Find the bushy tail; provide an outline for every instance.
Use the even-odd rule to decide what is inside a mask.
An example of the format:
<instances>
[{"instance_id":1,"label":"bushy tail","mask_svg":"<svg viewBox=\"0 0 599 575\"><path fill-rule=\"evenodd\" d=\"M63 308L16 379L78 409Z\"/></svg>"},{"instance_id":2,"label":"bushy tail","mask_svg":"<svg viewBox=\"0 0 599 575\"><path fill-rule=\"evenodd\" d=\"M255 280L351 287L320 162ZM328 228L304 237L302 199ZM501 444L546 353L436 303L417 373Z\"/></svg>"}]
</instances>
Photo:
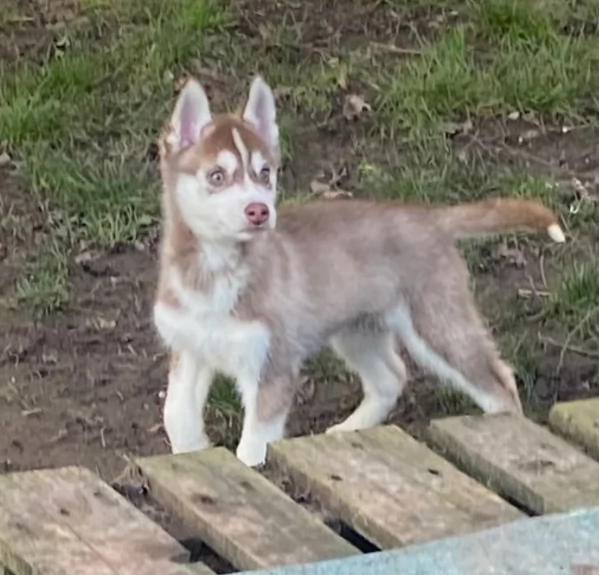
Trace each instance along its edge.
<instances>
[{"instance_id":1,"label":"bushy tail","mask_svg":"<svg viewBox=\"0 0 599 575\"><path fill-rule=\"evenodd\" d=\"M508 231L545 229L550 237L556 242L561 243L565 242L565 236L554 213L540 202L536 201L512 198L495 198L482 201L440 208L439 215L439 224L457 239L478 237L496 234Z\"/></svg>"}]
</instances>

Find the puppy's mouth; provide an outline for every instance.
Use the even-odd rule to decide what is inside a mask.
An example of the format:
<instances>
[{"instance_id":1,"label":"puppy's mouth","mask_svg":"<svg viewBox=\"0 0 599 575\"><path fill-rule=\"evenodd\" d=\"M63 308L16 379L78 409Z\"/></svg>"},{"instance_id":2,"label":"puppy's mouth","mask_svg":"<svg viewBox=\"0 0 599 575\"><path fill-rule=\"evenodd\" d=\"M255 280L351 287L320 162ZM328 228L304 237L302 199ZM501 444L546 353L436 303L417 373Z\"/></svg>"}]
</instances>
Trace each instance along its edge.
<instances>
[{"instance_id":1,"label":"puppy's mouth","mask_svg":"<svg viewBox=\"0 0 599 575\"><path fill-rule=\"evenodd\" d=\"M254 226L246 228L246 233L250 234L251 236L264 234L265 233L271 230L271 227L266 224L258 226Z\"/></svg>"},{"instance_id":2,"label":"puppy's mouth","mask_svg":"<svg viewBox=\"0 0 599 575\"><path fill-rule=\"evenodd\" d=\"M246 231L253 233L260 233L270 231L274 229L275 225L269 220L259 224L251 224L246 226Z\"/></svg>"},{"instance_id":3,"label":"puppy's mouth","mask_svg":"<svg viewBox=\"0 0 599 575\"><path fill-rule=\"evenodd\" d=\"M273 229L267 224L263 224L259 226L247 226L240 234L240 240L246 242L250 242L255 239L264 235Z\"/></svg>"}]
</instances>

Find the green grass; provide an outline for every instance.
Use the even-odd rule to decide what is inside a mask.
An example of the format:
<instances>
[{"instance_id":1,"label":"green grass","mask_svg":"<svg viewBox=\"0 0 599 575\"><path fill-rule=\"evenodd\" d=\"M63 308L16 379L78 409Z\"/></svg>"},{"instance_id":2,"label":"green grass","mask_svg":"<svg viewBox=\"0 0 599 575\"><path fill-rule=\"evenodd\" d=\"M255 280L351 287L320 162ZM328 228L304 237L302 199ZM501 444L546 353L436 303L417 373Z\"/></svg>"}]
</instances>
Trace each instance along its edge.
<instances>
[{"instance_id":1,"label":"green grass","mask_svg":"<svg viewBox=\"0 0 599 575\"><path fill-rule=\"evenodd\" d=\"M539 406L535 395L535 386L537 374L537 358L526 335L520 333L514 334L506 332L500 341L500 348L506 361L513 367L524 406L534 409Z\"/></svg>"},{"instance_id":2,"label":"green grass","mask_svg":"<svg viewBox=\"0 0 599 575\"><path fill-rule=\"evenodd\" d=\"M28 149L36 160L28 166L28 176L33 189L43 194L68 215L68 230L75 228L76 233L104 245L108 245L135 240L144 229L153 222L158 210L158 196L156 182L151 181L141 162L127 155L126 141L120 141L124 149L120 151L114 147L111 154L93 153L62 147L53 148L45 142L39 143Z\"/></svg>"},{"instance_id":3,"label":"green grass","mask_svg":"<svg viewBox=\"0 0 599 575\"><path fill-rule=\"evenodd\" d=\"M597 327L599 318L599 263L593 255L588 259L565 266L548 298L543 301L540 307L540 315L544 320L544 326L538 329L537 337L532 337L524 318L539 315L539 306L515 300L510 308L503 313L500 323L501 331L500 343L504 356L515 369L523 402L527 409L533 413L553 398L539 397L536 385L539 369L539 362L542 357L547 355L547 350L542 347L543 342L548 340L542 333L548 331L553 350L556 354L558 365L563 366L564 356L572 345L578 354L586 351L596 354L599 349L599 331ZM554 337L554 333L559 333L559 337Z\"/></svg>"},{"instance_id":4,"label":"green grass","mask_svg":"<svg viewBox=\"0 0 599 575\"><path fill-rule=\"evenodd\" d=\"M190 59L200 57L209 36L221 32L228 25L228 15L222 4L212 0L197 2L178 0L171 2L132 0L124 3L87 1L85 24L69 26L69 48L59 57L53 57L43 65L25 63L15 70L7 69L0 86L0 133L5 144L22 163L22 171L32 190L51 202L53 209L61 214L61 247L53 248L51 257L43 253L17 288L20 301L45 314L55 310L67 302L66 267L59 264L67 255L71 245L81 240L107 246L136 240L158 216L157 182L149 169L147 151L166 115L173 93L173 82L184 70Z\"/></svg>"},{"instance_id":5,"label":"green grass","mask_svg":"<svg viewBox=\"0 0 599 575\"><path fill-rule=\"evenodd\" d=\"M478 17L478 22L481 28L496 36L517 35L524 39L542 40L554 34L556 30L562 31L570 31L575 34L579 33L585 29L594 29L599 18L599 2L595 0L540 0L523 3L516 0L476 0L469 2L474 12Z\"/></svg>"},{"instance_id":6,"label":"green grass","mask_svg":"<svg viewBox=\"0 0 599 575\"><path fill-rule=\"evenodd\" d=\"M66 257L63 250L56 243L41 251L37 260L27 265L24 277L19 282L16 289L17 302L31 309L39 316L60 310L68 300L68 270Z\"/></svg>"},{"instance_id":7,"label":"green grass","mask_svg":"<svg viewBox=\"0 0 599 575\"><path fill-rule=\"evenodd\" d=\"M479 25L473 34L471 26L462 25L447 32L438 43L423 42L421 56L403 62L372 79L380 88L378 99L380 127L386 134L407 128L416 136L438 126L442 119L463 118L470 115L481 116L517 110L523 112L531 111L546 116L579 116L580 108L595 115L599 109L595 97L598 82L595 65L599 57L599 46L596 40L580 36L576 37L560 34L543 13L520 5L515 14L499 7L508 3L482 2L478 15ZM480 41L481 37L488 41L483 49Z\"/></svg>"},{"instance_id":8,"label":"green grass","mask_svg":"<svg viewBox=\"0 0 599 575\"><path fill-rule=\"evenodd\" d=\"M556 288L546 306L547 311L569 331L575 330L578 337L592 337L599 344L599 331L597 327L599 323L599 260L594 256L587 261L576 262L563 270Z\"/></svg>"},{"instance_id":9,"label":"green grass","mask_svg":"<svg viewBox=\"0 0 599 575\"><path fill-rule=\"evenodd\" d=\"M33 188L51 199L55 206L73 216L78 233L102 244L131 240L145 227L156 213L155 188L148 171L145 155L149 143L166 117L173 91L172 78L177 78L190 58L200 57L206 36L221 30L227 23L227 14L220 5L213 1L193 2L178 0L171 2L133 0L118 6L114 3L95 3L90 15L96 26L111 27L118 32L94 42L90 40L88 28L73 34L69 50L61 57L51 59L43 67L23 65L0 85L0 132L9 146L21 152L25 159L25 173Z\"/></svg>"},{"instance_id":10,"label":"green grass","mask_svg":"<svg viewBox=\"0 0 599 575\"><path fill-rule=\"evenodd\" d=\"M413 146L412 151L394 165L383 170L374 165L365 161L360 167L360 181L370 195L376 198L389 198L404 201L417 201L451 203L465 200L478 200L490 196L505 196L537 199L558 210L564 208L564 216L567 216L565 208L559 200L549 179L533 175L526 170L507 166L479 162L476 158L470 159L457 152L439 138L435 141L427 142L425 146Z\"/></svg>"},{"instance_id":11,"label":"green grass","mask_svg":"<svg viewBox=\"0 0 599 575\"><path fill-rule=\"evenodd\" d=\"M494 38L502 39L506 37L518 38L534 45L544 44L548 39L555 37L556 33L554 24L558 16L564 16L563 10L558 15L548 9L544 10L540 9L540 4L535 7L535 2L520 3L515 0L484 0L471 3L480 32ZM558 9L558 2L549 3L551 8ZM560 3L563 7L566 3Z\"/></svg>"},{"instance_id":12,"label":"green grass","mask_svg":"<svg viewBox=\"0 0 599 575\"><path fill-rule=\"evenodd\" d=\"M210 391L208 402L209 406L220 414L228 417L240 413L242 408L241 401L236 389L234 382L227 378L223 377L218 377L214 382Z\"/></svg>"}]
</instances>

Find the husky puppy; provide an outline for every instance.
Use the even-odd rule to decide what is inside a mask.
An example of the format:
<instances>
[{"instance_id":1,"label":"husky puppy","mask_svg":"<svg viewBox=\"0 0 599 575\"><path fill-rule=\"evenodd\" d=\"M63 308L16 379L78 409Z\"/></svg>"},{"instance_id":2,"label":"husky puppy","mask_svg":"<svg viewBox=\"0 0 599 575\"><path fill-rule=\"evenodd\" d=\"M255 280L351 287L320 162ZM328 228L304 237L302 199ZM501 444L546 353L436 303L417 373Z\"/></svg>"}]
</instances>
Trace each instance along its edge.
<instances>
[{"instance_id":1,"label":"husky puppy","mask_svg":"<svg viewBox=\"0 0 599 575\"><path fill-rule=\"evenodd\" d=\"M522 411L512 370L500 357L496 346L474 306L467 269L454 244L457 239L494 234L516 229L545 230L556 243L566 240L553 212L538 202L515 199L494 199L452 206L436 206L354 200L314 202L304 206L278 210L275 206L279 160L279 136L273 92L261 77L254 78L241 114L212 115L206 93L196 80L189 79L179 95L171 117L160 137L163 221L159 282L153 313L156 330L171 353L168 391L164 409L165 428L174 453L203 449L210 444L204 430L203 411L215 372L234 377L244 405L244 424L236 455L250 467L264 462L267 444L283 437L303 360L329 344L361 378L364 397L358 408L344 421L327 430L334 433L380 425L394 406L406 383L406 368L393 347L397 339L418 364L471 397L486 413Z\"/></svg>"}]
</instances>

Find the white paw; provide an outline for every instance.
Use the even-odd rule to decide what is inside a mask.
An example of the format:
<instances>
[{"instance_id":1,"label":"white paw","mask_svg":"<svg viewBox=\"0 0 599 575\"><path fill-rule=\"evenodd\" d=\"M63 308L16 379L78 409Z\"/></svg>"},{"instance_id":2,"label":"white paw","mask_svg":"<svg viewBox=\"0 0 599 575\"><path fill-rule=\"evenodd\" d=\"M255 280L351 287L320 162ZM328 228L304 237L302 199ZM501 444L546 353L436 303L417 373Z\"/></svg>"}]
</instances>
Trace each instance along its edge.
<instances>
[{"instance_id":1,"label":"white paw","mask_svg":"<svg viewBox=\"0 0 599 575\"><path fill-rule=\"evenodd\" d=\"M210 441L204 433L199 439L193 440L171 441L171 450L173 454L186 453L190 452L201 451L210 447L211 445Z\"/></svg>"},{"instance_id":2,"label":"white paw","mask_svg":"<svg viewBox=\"0 0 599 575\"><path fill-rule=\"evenodd\" d=\"M341 433L346 432L355 431L354 427L346 424L346 422L341 422L343 423L337 424L328 428L325 433L330 434Z\"/></svg>"},{"instance_id":3,"label":"white paw","mask_svg":"<svg viewBox=\"0 0 599 575\"><path fill-rule=\"evenodd\" d=\"M266 444L259 442L247 442L241 441L236 451L236 457L249 467L259 466L265 463L266 457Z\"/></svg>"}]
</instances>

